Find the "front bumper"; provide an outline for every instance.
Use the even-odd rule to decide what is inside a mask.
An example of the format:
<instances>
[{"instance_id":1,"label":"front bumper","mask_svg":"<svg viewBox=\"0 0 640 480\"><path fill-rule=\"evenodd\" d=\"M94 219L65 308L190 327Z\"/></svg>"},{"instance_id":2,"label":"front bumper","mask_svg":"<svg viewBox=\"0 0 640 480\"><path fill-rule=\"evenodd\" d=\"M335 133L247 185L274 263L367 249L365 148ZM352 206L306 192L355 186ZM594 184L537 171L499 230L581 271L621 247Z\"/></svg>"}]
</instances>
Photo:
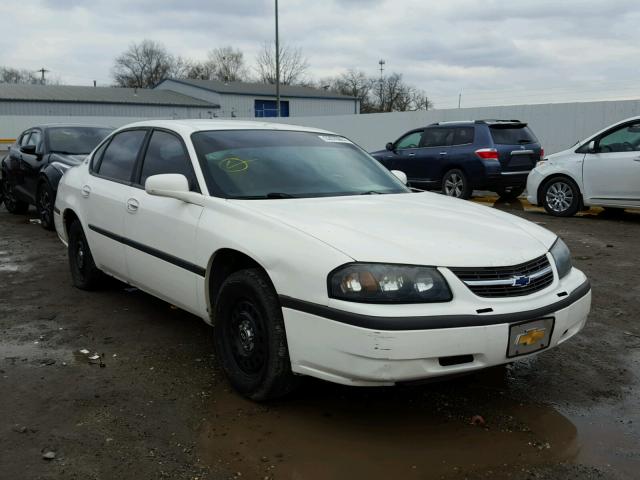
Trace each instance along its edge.
<instances>
[{"instance_id":1,"label":"front bumper","mask_svg":"<svg viewBox=\"0 0 640 480\"><path fill-rule=\"evenodd\" d=\"M590 310L591 293L588 281L580 271L574 270L567 280L556 281L542 300L545 305L535 309L514 309L509 313L498 307L499 314L451 315L452 327L443 326L447 321L446 316L420 317L423 328L408 328L411 324L411 317L381 317L357 316L323 315L323 306L316 310L302 307L284 299L283 310L292 369L295 373L307 375L342 384L365 386L391 385L400 382L413 381L433 377L459 374L506 363L539 353L534 353L515 358L506 357L510 324L552 316L555 320L548 348L552 348L568 340L583 328ZM379 318L380 326L400 320L402 329L368 328L346 319L361 317L365 320ZM462 357L466 362L442 366L442 357Z\"/></svg>"},{"instance_id":2,"label":"front bumper","mask_svg":"<svg viewBox=\"0 0 640 480\"><path fill-rule=\"evenodd\" d=\"M527 178L527 201L533 205L539 205L538 192L540 185L544 180L545 176L536 169L532 170Z\"/></svg>"}]
</instances>

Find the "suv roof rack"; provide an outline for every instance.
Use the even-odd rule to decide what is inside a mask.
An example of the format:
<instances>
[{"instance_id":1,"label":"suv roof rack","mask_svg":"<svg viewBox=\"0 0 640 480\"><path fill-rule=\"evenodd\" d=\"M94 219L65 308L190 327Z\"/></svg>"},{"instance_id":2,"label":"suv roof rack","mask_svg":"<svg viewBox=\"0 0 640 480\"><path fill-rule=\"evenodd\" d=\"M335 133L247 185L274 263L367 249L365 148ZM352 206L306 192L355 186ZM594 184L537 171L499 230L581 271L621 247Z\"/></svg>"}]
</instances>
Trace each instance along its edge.
<instances>
[{"instance_id":1,"label":"suv roof rack","mask_svg":"<svg viewBox=\"0 0 640 480\"><path fill-rule=\"evenodd\" d=\"M475 122L472 120L454 120L450 121L435 122L426 126L436 126L454 124L471 124Z\"/></svg>"}]
</instances>

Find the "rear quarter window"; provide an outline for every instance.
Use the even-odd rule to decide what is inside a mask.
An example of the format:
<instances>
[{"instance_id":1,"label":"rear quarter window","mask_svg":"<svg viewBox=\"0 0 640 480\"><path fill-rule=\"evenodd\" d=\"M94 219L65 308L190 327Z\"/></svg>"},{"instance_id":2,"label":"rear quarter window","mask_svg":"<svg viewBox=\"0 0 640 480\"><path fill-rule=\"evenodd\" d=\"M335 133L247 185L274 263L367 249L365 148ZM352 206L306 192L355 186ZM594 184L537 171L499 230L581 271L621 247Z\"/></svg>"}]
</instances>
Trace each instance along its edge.
<instances>
[{"instance_id":1,"label":"rear quarter window","mask_svg":"<svg viewBox=\"0 0 640 480\"><path fill-rule=\"evenodd\" d=\"M490 129L491 135L495 144L510 145L517 145L537 143L537 139L528 126L515 127L511 126L507 127L503 126L491 126Z\"/></svg>"}]
</instances>

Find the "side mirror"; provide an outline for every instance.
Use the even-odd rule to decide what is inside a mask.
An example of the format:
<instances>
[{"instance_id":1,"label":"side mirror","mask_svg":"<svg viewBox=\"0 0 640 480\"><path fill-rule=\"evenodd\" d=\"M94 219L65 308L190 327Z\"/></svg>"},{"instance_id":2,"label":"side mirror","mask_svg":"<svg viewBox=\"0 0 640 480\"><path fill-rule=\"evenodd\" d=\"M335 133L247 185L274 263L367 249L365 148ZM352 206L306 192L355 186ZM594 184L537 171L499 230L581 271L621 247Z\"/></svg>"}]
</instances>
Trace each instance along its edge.
<instances>
[{"instance_id":1,"label":"side mirror","mask_svg":"<svg viewBox=\"0 0 640 480\"><path fill-rule=\"evenodd\" d=\"M408 184L408 180L407 176L403 171L397 170L391 170L391 173L397 177L404 185L407 185Z\"/></svg>"},{"instance_id":2,"label":"side mirror","mask_svg":"<svg viewBox=\"0 0 640 480\"><path fill-rule=\"evenodd\" d=\"M178 174L160 174L148 177L145 182L145 191L151 195L177 199L185 202L203 206L204 204L204 196L198 193L189 191L189 184L187 179L184 175Z\"/></svg>"},{"instance_id":3,"label":"side mirror","mask_svg":"<svg viewBox=\"0 0 640 480\"><path fill-rule=\"evenodd\" d=\"M392 142L388 142L385 147L387 151L394 151L394 146Z\"/></svg>"},{"instance_id":4,"label":"side mirror","mask_svg":"<svg viewBox=\"0 0 640 480\"><path fill-rule=\"evenodd\" d=\"M27 154L34 155L36 154L36 149L37 149L36 145L24 145L20 147L20 152Z\"/></svg>"},{"instance_id":5,"label":"side mirror","mask_svg":"<svg viewBox=\"0 0 640 480\"><path fill-rule=\"evenodd\" d=\"M591 140L588 145L588 149L589 153L595 153L596 151L596 144L595 140Z\"/></svg>"}]
</instances>

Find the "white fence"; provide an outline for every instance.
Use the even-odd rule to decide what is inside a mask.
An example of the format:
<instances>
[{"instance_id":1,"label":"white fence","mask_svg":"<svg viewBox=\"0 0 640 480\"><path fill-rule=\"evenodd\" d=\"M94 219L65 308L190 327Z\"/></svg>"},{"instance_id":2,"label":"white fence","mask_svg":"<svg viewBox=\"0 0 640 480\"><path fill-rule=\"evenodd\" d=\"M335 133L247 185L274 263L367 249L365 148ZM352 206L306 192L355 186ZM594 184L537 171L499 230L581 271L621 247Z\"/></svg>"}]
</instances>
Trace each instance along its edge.
<instances>
[{"instance_id":1,"label":"white fence","mask_svg":"<svg viewBox=\"0 0 640 480\"><path fill-rule=\"evenodd\" d=\"M640 116L640 100L527 105L437 110L417 112L411 112L313 117L296 117L277 120L283 123L289 123L326 129L346 136L369 151L383 149L386 142L395 140L404 132L417 127L440 121L488 119L517 119L528 123L541 142L547 153L553 153L568 148L576 142L613 123L634 116Z\"/></svg>"}]
</instances>

